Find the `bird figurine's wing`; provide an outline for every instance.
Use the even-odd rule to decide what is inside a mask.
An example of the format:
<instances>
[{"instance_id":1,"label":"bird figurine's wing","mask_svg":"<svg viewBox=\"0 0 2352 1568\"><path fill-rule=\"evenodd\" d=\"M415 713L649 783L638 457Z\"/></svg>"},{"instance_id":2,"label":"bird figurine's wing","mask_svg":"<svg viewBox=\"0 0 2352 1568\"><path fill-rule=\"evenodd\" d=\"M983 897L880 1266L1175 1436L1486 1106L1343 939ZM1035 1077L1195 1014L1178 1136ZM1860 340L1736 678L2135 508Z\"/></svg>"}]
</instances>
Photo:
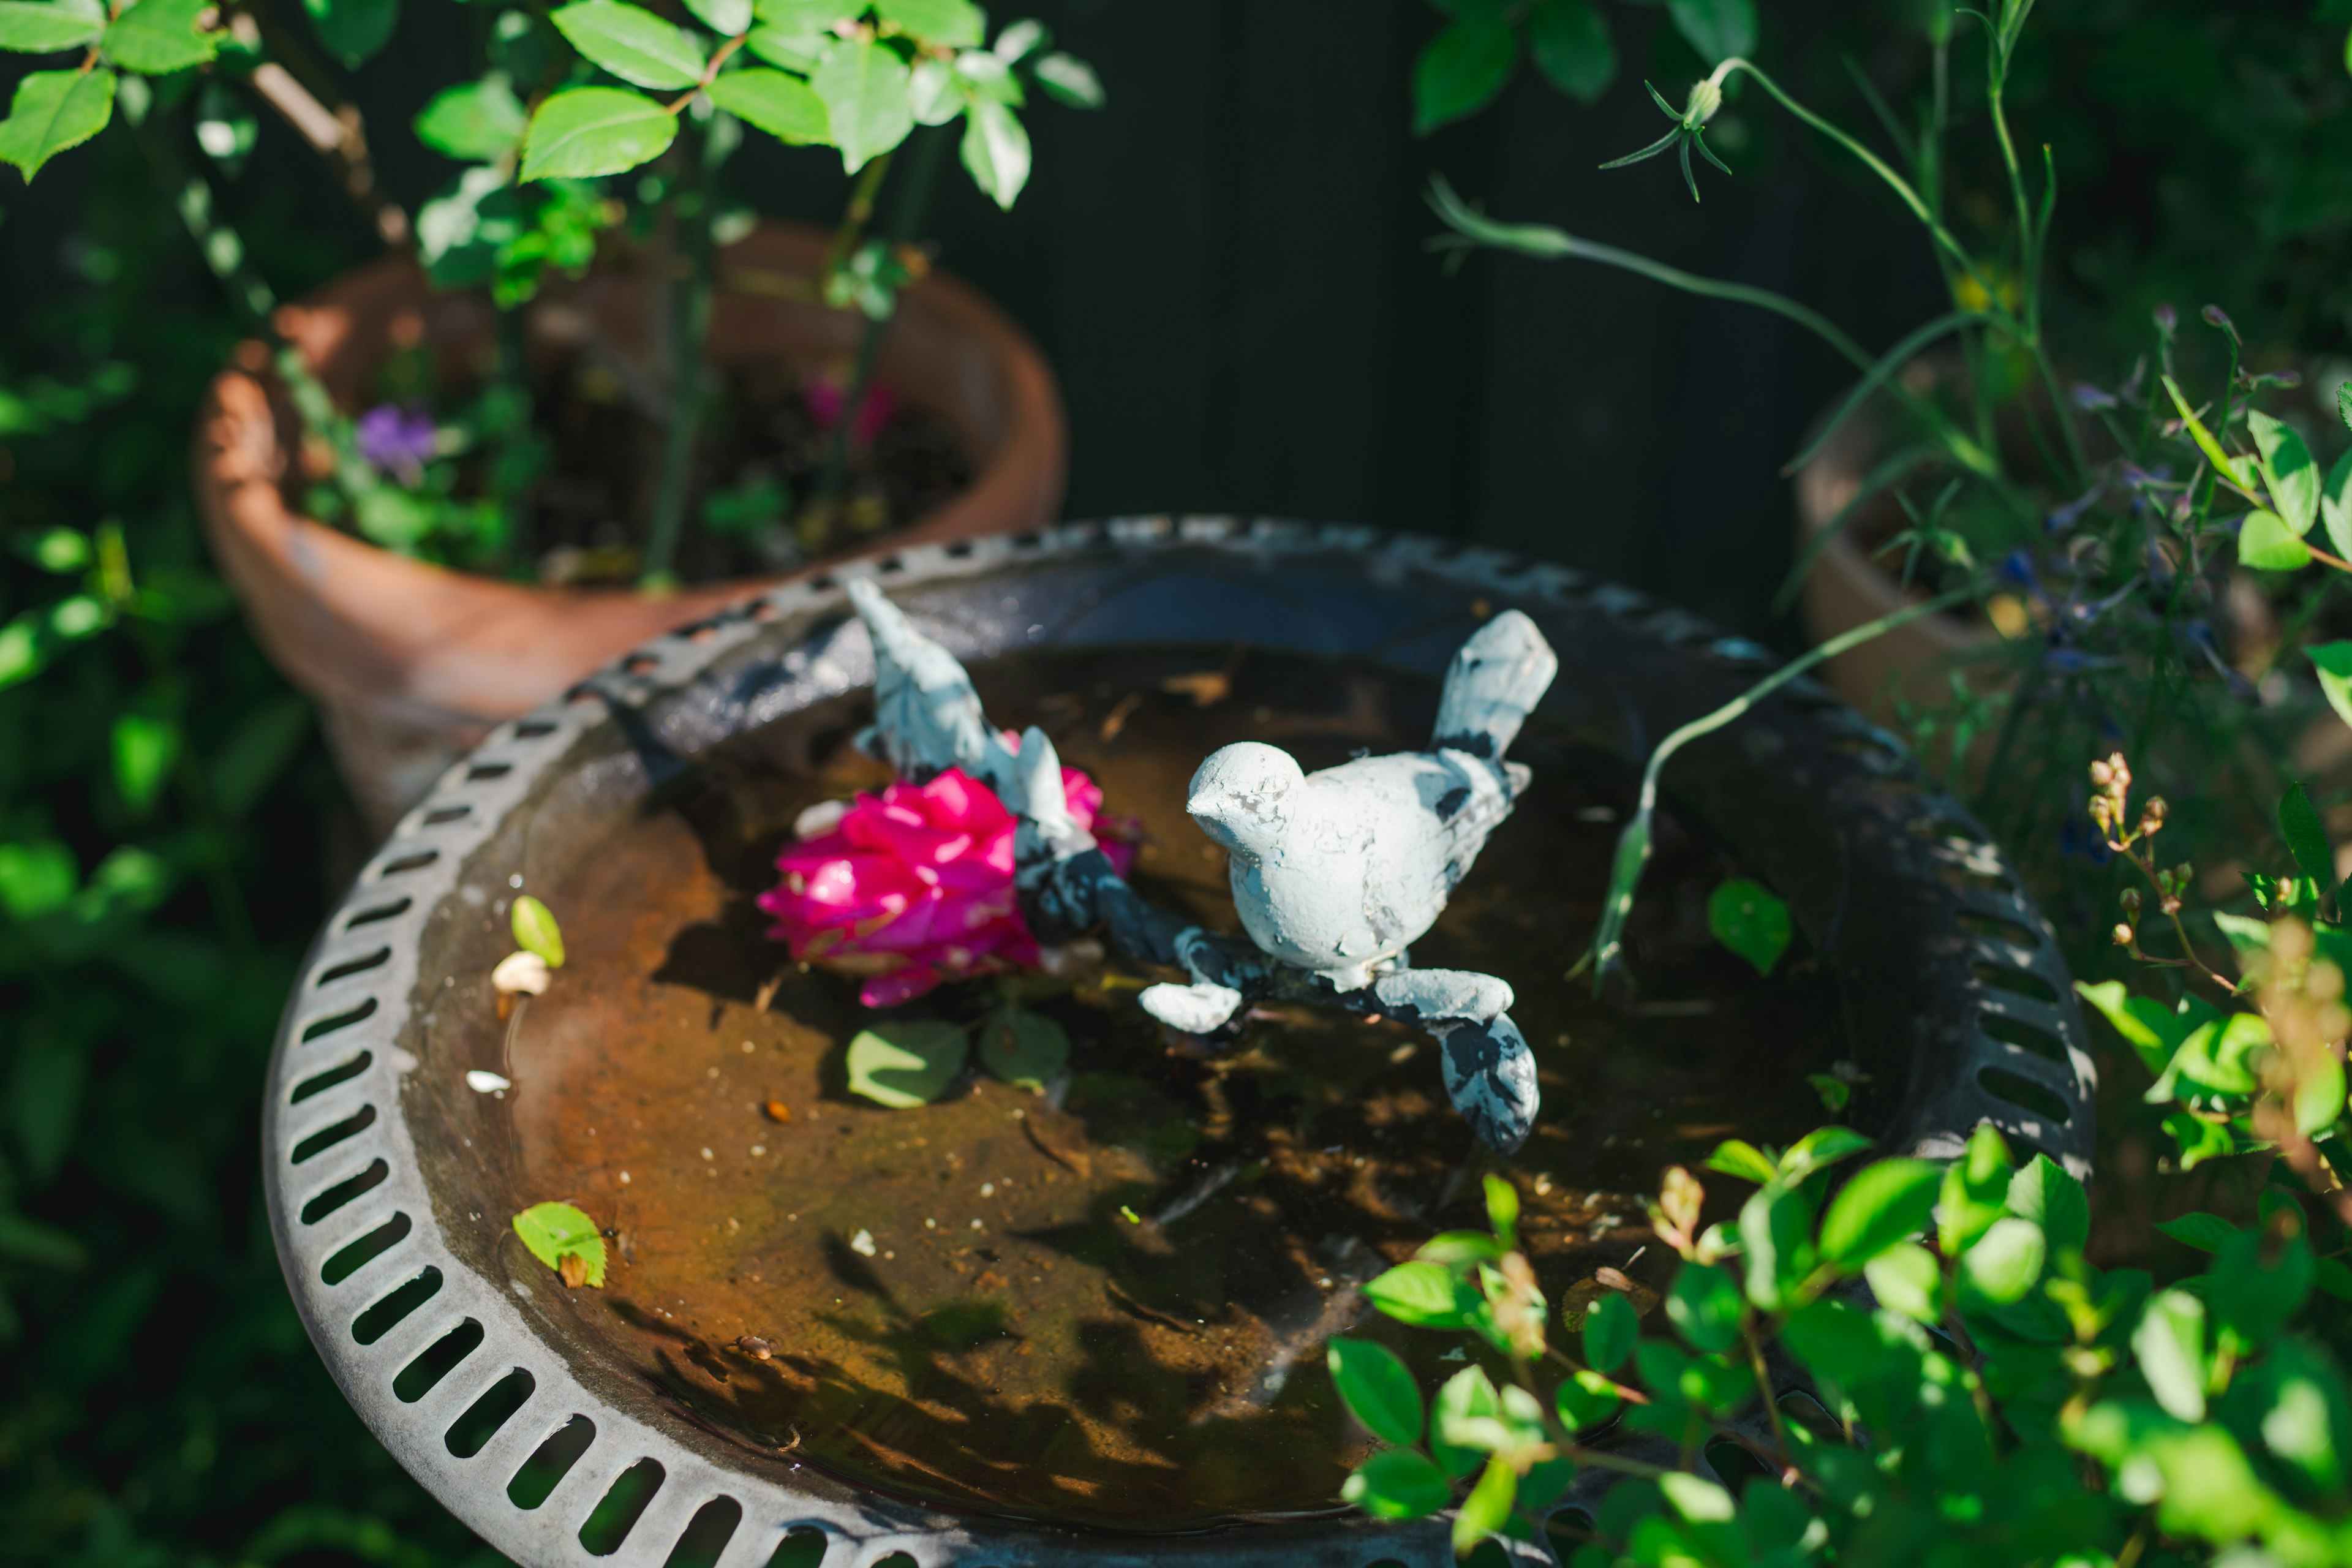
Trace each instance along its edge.
<instances>
[{"instance_id":1,"label":"bird figurine's wing","mask_svg":"<svg viewBox=\"0 0 2352 1568\"><path fill-rule=\"evenodd\" d=\"M1434 808L1442 825L1439 837L1444 857L1443 888L1448 893L1464 879L1496 828L1512 813L1517 797L1529 782L1527 770L1515 764L1497 765L1455 752L1439 753L1439 758L1460 780L1439 796Z\"/></svg>"}]
</instances>

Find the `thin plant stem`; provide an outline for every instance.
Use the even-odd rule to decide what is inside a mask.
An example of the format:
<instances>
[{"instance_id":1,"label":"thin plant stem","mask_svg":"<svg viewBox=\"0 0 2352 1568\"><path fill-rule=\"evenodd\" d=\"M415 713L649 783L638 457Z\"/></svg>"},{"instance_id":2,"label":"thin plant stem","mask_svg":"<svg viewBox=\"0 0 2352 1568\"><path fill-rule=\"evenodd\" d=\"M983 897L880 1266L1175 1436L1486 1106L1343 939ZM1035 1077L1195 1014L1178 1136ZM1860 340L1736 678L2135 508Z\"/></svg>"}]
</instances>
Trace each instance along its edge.
<instances>
[{"instance_id":1,"label":"thin plant stem","mask_svg":"<svg viewBox=\"0 0 2352 1568\"><path fill-rule=\"evenodd\" d=\"M846 480L851 437L867 399L891 316L867 317L863 328L856 359L811 499L812 512L827 521ZM935 129L917 134L884 236L893 244L909 243L924 220L946 137L944 132Z\"/></svg>"},{"instance_id":2,"label":"thin plant stem","mask_svg":"<svg viewBox=\"0 0 2352 1568\"><path fill-rule=\"evenodd\" d=\"M672 216L685 253L670 284L672 374L670 414L656 497L649 525L640 584L646 592L666 592L676 585L675 562L691 488L694 455L707 403L705 354L712 300L715 251L712 235L713 203L705 155L706 141L681 117L682 172L678 188L671 194Z\"/></svg>"},{"instance_id":3,"label":"thin plant stem","mask_svg":"<svg viewBox=\"0 0 2352 1568\"><path fill-rule=\"evenodd\" d=\"M1872 620L1832 638L1779 668L1737 697L1669 733L1652 752L1644 770L1635 813L1621 834L1602 920L1586 953L1570 974L1578 973L1589 963L1594 967L1596 986L1615 967L1623 932L1649 854L1652 825L1664 766L1684 746L1737 721L1778 689L1830 658L1922 617L1951 608L1976 596L1979 584L1971 584Z\"/></svg>"}]
</instances>

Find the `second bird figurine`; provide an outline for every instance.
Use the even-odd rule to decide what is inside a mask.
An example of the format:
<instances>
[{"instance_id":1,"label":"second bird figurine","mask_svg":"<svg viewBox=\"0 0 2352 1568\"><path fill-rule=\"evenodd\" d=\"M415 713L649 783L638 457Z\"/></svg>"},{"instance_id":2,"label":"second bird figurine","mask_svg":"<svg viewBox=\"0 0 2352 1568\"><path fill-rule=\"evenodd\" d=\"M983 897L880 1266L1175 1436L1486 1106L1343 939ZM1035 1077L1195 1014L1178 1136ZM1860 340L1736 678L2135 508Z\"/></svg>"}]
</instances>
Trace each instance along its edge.
<instances>
[{"instance_id":1,"label":"second bird figurine","mask_svg":"<svg viewBox=\"0 0 2352 1568\"><path fill-rule=\"evenodd\" d=\"M1559 660L1529 617L1507 610L1493 618L1459 649L1448 671L1430 750L1360 758L1307 775L1286 752L1257 742L1231 744L1208 756L1193 778L1186 808L1210 837L1231 851L1230 879L1240 918L1255 944L1285 963L1318 973L1343 992L1362 988L1433 924L1489 837L1528 785L1530 771L1503 756L1557 673Z\"/></svg>"}]
</instances>

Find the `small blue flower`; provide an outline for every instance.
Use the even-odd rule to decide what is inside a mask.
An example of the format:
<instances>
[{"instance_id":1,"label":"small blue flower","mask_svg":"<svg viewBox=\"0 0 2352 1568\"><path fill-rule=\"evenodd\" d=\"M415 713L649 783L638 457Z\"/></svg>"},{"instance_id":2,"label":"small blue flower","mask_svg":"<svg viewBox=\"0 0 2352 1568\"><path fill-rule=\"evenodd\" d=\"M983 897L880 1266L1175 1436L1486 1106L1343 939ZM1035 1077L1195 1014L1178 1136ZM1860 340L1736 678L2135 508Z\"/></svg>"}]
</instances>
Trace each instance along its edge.
<instances>
[{"instance_id":1,"label":"small blue flower","mask_svg":"<svg viewBox=\"0 0 2352 1568\"><path fill-rule=\"evenodd\" d=\"M422 482L424 465L437 450L437 430L428 410L386 403L366 411L354 424L354 439L360 458L373 468L411 488Z\"/></svg>"}]
</instances>

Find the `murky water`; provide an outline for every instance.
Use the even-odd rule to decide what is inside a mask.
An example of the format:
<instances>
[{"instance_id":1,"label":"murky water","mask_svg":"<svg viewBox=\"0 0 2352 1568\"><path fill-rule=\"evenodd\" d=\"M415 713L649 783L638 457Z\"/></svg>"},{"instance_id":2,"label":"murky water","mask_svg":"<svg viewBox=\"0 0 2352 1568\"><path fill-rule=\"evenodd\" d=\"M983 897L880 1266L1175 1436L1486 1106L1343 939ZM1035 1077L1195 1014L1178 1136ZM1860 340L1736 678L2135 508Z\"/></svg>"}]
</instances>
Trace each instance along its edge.
<instances>
[{"instance_id":1,"label":"murky water","mask_svg":"<svg viewBox=\"0 0 2352 1568\"><path fill-rule=\"evenodd\" d=\"M1669 1269L1649 1240L1643 1200L1666 1163L1696 1162L1725 1135L1785 1141L1823 1119L1801 1079L1843 1055L1832 986L1799 953L1769 984L1706 940L1703 900L1733 863L1669 819L1633 932L1641 999L1602 1003L1562 975L1592 925L1631 773L1533 725L1515 750L1538 780L1414 959L1507 976L1540 1067L1543 1117L1516 1160L1493 1163L1446 1105L1433 1045L1405 1028L1297 1011L1255 1026L1244 1048L1213 1060L1172 1049L1121 985L1037 1001L1074 1038L1074 1072L1058 1103L976 1073L935 1105L891 1111L846 1093L843 1047L866 1019L851 980L787 963L753 904L792 818L808 803L885 780L845 743L860 703L799 723L808 764L779 769L772 744L721 759L541 892L562 917L572 962L517 1029L509 1059L520 1202L568 1196L614 1229L618 1258L607 1287L572 1303L617 1363L650 1379L705 1424L758 1448L900 1494L983 1511L1146 1531L1329 1509L1360 1442L1322 1372L1321 1341L1350 1327L1396 1344L1434 1382L1453 1342L1370 1318L1355 1288L1438 1229L1480 1224L1477 1173L1500 1167L1521 1189L1529 1250L1555 1303L1602 1263L1658 1282ZM1197 653L1008 658L974 672L996 721L1041 724L1149 833L1138 882L1234 930L1222 858L1181 813L1185 782L1209 750L1247 737L1288 746L1308 768L1425 741L1434 689L1313 662L1252 655L1212 707L1160 686L1205 667ZM908 1010L964 1022L994 1005L991 984L940 990Z\"/></svg>"}]
</instances>

